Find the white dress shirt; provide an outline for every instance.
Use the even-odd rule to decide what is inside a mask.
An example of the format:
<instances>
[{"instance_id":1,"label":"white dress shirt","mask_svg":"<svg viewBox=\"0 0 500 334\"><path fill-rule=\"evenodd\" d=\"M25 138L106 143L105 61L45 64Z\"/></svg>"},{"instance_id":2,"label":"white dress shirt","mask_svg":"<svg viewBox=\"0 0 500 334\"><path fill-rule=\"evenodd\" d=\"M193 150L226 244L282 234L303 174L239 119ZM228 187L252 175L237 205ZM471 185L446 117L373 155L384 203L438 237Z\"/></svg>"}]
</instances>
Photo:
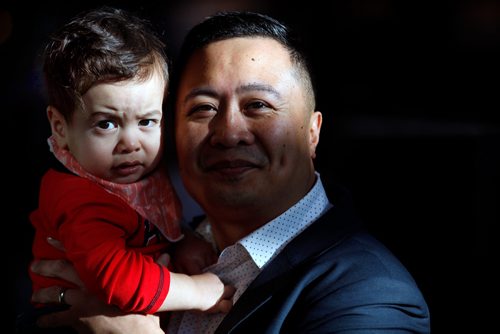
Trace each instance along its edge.
<instances>
[{"instance_id":1,"label":"white dress shirt","mask_svg":"<svg viewBox=\"0 0 500 334\"><path fill-rule=\"evenodd\" d=\"M205 270L217 274L224 283L233 285L236 289L233 299L234 304L250 284L257 276L265 265L285 247L290 241L324 213L328 209L332 206L327 197L318 173L316 173L317 179L314 186L305 197L281 215L258 229L236 243L224 249L219 256L218 262ZM166 333L192 333L196 334L203 333L213 333L224 317L224 313L208 314L187 311L173 313ZM205 219L196 230L212 242L209 223Z\"/></svg>"}]
</instances>

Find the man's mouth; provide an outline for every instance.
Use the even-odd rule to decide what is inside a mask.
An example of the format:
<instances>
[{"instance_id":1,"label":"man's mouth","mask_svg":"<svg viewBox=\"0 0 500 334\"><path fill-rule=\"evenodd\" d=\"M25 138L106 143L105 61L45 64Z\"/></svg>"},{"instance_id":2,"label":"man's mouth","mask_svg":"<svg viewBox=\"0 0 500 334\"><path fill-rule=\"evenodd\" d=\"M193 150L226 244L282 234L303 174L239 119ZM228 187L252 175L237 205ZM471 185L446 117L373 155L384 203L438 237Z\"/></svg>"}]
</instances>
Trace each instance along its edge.
<instances>
[{"instance_id":1,"label":"man's mouth","mask_svg":"<svg viewBox=\"0 0 500 334\"><path fill-rule=\"evenodd\" d=\"M223 160L208 164L206 170L211 172L215 172L221 174L229 176L235 176L243 173L252 169L257 168L257 165L249 161L243 160Z\"/></svg>"}]
</instances>

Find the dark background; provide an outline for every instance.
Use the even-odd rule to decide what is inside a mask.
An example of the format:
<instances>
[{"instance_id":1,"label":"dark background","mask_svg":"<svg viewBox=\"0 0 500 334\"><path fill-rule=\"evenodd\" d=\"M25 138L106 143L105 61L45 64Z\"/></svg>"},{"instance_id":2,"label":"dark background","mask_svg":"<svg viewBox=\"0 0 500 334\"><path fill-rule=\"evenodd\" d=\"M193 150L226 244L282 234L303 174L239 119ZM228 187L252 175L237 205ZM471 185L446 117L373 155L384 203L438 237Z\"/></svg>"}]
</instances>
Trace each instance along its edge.
<instances>
[{"instance_id":1,"label":"dark background","mask_svg":"<svg viewBox=\"0 0 500 334\"><path fill-rule=\"evenodd\" d=\"M499 260L495 257L493 225L499 222L500 119L499 82L500 6L493 0L461 1L396 1L384 0L316 1L162 1L157 2L111 1L106 3L128 9L149 19L165 37L169 54L175 55L186 30L203 17L222 9L248 9L268 13L296 27L304 37L312 63L318 98L318 110L323 112L324 121L316 165L326 185L336 182L348 187L352 192L357 210L369 229L394 252L413 274L430 307L433 333L483 333L493 326L492 298L494 278L492 268ZM15 314L23 310L31 293L26 271L30 256L32 231L27 214L35 208L39 179L46 167L48 126L45 116L46 102L41 79L41 49L49 34L78 12L105 3L94 1L61 4L49 1L29 5L20 0L0 4L0 104L7 131L3 131L4 196L7 200L4 212L6 255L8 259L7 275L13 279L4 287L10 295L7 304L9 322L5 326L10 330ZM197 209L188 201L184 212L190 216Z\"/></svg>"}]
</instances>

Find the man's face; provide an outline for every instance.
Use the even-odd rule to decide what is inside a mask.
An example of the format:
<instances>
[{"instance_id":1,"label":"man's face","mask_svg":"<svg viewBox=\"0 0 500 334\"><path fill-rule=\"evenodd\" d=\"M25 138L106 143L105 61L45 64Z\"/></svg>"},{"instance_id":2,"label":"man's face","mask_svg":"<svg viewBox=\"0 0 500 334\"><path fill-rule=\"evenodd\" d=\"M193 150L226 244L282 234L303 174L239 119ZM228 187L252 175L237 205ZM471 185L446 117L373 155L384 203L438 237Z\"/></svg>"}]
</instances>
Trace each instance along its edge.
<instances>
[{"instance_id":1,"label":"man's face","mask_svg":"<svg viewBox=\"0 0 500 334\"><path fill-rule=\"evenodd\" d=\"M307 109L306 100L297 70L293 67L288 53L279 43L269 38L233 38L210 44L192 55L184 71L177 96L176 113L176 142L181 176L188 192L198 201L209 217L224 215L241 215L269 220L279 215L305 195L312 185L315 177L312 160L319 137L321 114Z\"/></svg>"}]
</instances>

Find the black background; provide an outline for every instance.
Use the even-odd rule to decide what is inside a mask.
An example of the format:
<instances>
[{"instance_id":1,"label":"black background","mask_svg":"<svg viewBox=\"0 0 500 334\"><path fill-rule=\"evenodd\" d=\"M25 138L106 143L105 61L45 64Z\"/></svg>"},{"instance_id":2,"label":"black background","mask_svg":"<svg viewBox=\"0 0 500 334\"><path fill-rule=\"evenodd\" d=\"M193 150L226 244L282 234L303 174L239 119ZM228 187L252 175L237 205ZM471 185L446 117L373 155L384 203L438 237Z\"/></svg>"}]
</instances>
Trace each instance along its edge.
<instances>
[{"instance_id":1,"label":"black background","mask_svg":"<svg viewBox=\"0 0 500 334\"><path fill-rule=\"evenodd\" d=\"M352 191L357 210L370 230L390 248L410 270L423 292L430 307L433 333L483 333L493 325L491 298L493 291L494 242L493 225L498 222L500 153L499 78L500 8L493 0L463 1L392 1L386 0L310 1L294 3L287 1L163 1L156 2L118 1L106 2L132 11L150 20L165 37L169 53L174 56L183 37L192 24L217 10L232 9L248 9L268 13L296 27L304 37L312 63L318 98L318 110L323 112L324 121L316 166L326 184L341 183ZM12 302L7 304L9 320L24 308L30 296L26 267L30 257L32 230L27 217L36 204L39 179L46 167L48 126L45 116L46 102L41 80L41 49L49 34L81 10L91 8L104 2L67 3L63 5L51 1L28 5L21 1L0 4L0 103L7 131L2 131L4 179L5 244L15 243L6 250L8 261L9 290ZM185 212L192 215L190 203Z\"/></svg>"}]
</instances>

